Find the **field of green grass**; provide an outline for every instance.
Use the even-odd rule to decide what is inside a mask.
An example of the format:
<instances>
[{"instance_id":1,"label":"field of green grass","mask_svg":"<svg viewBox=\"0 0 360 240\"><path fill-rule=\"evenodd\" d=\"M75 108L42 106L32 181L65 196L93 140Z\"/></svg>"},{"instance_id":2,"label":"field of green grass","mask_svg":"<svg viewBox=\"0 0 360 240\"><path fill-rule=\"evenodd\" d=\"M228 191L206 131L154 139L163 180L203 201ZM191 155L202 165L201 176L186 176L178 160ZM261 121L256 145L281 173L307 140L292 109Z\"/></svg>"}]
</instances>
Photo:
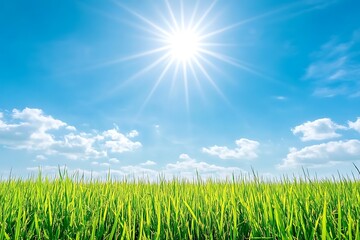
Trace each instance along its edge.
<instances>
[{"instance_id":1,"label":"field of green grass","mask_svg":"<svg viewBox=\"0 0 360 240\"><path fill-rule=\"evenodd\" d=\"M360 182L349 178L344 178L340 181L328 180L315 181L296 179L269 182L239 178L226 181L197 180L191 181L180 180L152 182L140 181L99 181L95 180L87 181L74 177L61 176L51 180L43 177L24 180L18 179L4 180L0 182L0 239L360 239Z\"/></svg>"}]
</instances>

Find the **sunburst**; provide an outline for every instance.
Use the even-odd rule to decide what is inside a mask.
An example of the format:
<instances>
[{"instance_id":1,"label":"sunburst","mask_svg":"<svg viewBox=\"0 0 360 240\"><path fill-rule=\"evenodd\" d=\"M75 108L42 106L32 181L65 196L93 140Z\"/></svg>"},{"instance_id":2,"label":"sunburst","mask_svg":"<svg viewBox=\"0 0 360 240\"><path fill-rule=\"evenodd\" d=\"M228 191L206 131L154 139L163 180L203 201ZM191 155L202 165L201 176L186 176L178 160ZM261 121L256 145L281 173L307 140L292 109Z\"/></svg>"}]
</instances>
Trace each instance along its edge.
<instances>
[{"instance_id":1,"label":"sunburst","mask_svg":"<svg viewBox=\"0 0 360 240\"><path fill-rule=\"evenodd\" d=\"M214 1L203 11L198 10L200 1L196 2L191 13L185 12L183 2L179 0L177 8L171 5L168 0L164 0L164 4L168 15L163 17L163 22L157 23L131 9L117 2L120 7L126 10L143 23L139 28L152 34L153 35L158 47L121 59L121 61L142 58L154 55L154 61L130 78L130 81L150 71L159 66L164 66L156 79L143 104L142 108L145 107L156 91L158 87L165 78L170 76L172 81L181 80L184 86L186 107L189 108L189 81L194 80L197 86L201 88L202 82L206 81L225 99L224 95L218 87L216 82L212 77L208 70L209 67L214 68L216 64L212 63L214 59L235 65L238 64L229 57L211 49L214 45L215 47L227 45L212 41L212 37L236 26L229 26L212 31L208 31L209 26L208 22L213 22L213 19L209 20L209 16L213 11L216 1Z\"/></svg>"},{"instance_id":2,"label":"sunburst","mask_svg":"<svg viewBox=\"0 0 360 240\"><path fill-rule=\"evenodd\" d=\"M152 20L118 2L117 5L129 12L143 24L134 26L144 31L149 33L153 36L150 40L155 40L157 47L111 62L125 61L154 56L154 60L148 65L131 77L126 82L133 80L147 73L160 66L164 67L155 78L153 85L148 94L141 108L142 109L146 106L164 79L172 79L171 89L175 85L175 81L181 81L183 82L186 107L189 111L189 95L190 81L194 82L202 93L202 84L209 83L223 99L228 102L225 96L219 88L217 83L211 75L210 70L217 69L216 62L221 62L232 65L243 70L256 74L260 74L258 71L246 64L219 51L219 47L228 46L226 43L214 41L223 33L239 26L270 15L278 10L254 17L229 25L212 30L214 25L216 25L216 17L211 17L211 15L216 15L214 8L217 2L215 1L201 11L199 6L201 1L193 1L194 7L191 13L184 11L184 1L173 1L171 5L168 0L164 0L164 6L166 10L166 16L163 16L162 21L158 22ZM173 6L175 2L179 5Z\"/></svg>"}]
</instances>

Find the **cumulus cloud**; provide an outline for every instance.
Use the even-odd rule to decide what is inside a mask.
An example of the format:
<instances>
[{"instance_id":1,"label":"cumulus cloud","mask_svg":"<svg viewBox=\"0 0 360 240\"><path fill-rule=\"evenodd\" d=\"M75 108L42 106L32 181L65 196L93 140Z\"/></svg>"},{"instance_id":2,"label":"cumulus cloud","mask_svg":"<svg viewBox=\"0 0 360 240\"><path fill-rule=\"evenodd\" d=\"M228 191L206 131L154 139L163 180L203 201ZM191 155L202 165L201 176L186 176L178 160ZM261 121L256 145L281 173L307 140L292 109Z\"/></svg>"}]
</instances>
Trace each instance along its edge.
<instances>
[{"instance_id":1,"label":"cumulus cloud","mask_svg":"<svg viewBox=\"0 0 360 240\"><path fill-rule=\"evenodd\" d=\"M308 66L304 78L312 80L315 86L314 95L322 97L333 97L339 95L344 95L352 97L356 97L360 96L359 94L360 85L359 81L360 75L360 63L357 54L352 54L358 50L360 39L360 31L355 31L349 41L340 41L335 37L323 45L320 50L313 54L314 61Z\"/></svg>"},{"instance_id":2,"label":"cumulus cloud","mask_svg":"<svg viewBox=\"0 0 360 240\"><path fill-rule=\"evenodd\" d=\"M104 140L105 142L104 146L109 149L111 150L109 151L116 153L120 153L130 151L132 151L141 147L142 146L140 142L134 142L132 141L123 134L121 133L116 129L112 129L104 132L103 133Z\"/></svg>"},{"instance_id":3,"label":"cumulus cloud","mask_svg":"<svg viewBox=\"0 0 360 240\"><path fill-rule=\"evenodd\" d=\"M318 166L336 163L346 161L355 161L360 160L360 141L355 139L344 141L333 141L305 147L301 149L291 148L285 159L283 159L283 163L278 167L285 167L308 166Z\"/></svg>"},{"instance_id":4,"label":"cumulus cloud","mask_svg":"<svg viewBox=\"0 0 360 240\"><path fill-rule=\"evenodd\" d=\"M71 133L63 136L62 139L57 141L47 150L48 154L57 154L73 160L82 159L97 158L106 157L107 155L106 150L100 147L98 148L95 144L101 141L103 137L98 135L94 136L91 134L81 133L77 134Z\"/></svg>"},{"instance_id":5,"label":"cumulus cloud","mask_svg":"<svg viewBox=\"0 0 360 240\"><path fill-rule=\"evenodd\" d=\"M359 116L355 122L348 121L348 125L350 129L353 129L360 133L360 118Z\"/></svg>"},{"instance_id":6,"label":"cumulus cloud","mask_svg":"<svg viewBox=\"0 0 360 240\"><path fill-rule=\"evenodd\" d=\"M335 131L338 130L343 130L348 129L344 126L342 126L335 123L330 119L328 118L321 118L323 119L318 119L314 121L308 121L302 124L297 126L291 130L295 136L296 135L301 134L301 140L303 141L318 140L322 140L334 138L342 136L340 134Z\"/></svg>"},{"instance_id":7,"label":"cumulus cloud","mask_svg":"<svg viewBox=\"0 0 360 240\"><path fill-rule=\"evenodd\" d=\"M94 159L107 157L109 152L114 153L122 153L136 150L142 146L140 142L131 140L123 134L117 129L113 129L107 130L99 134L91 133L79 132L75 127L44 113L41 109L26 108L22 110L14 109L10 115L6 118L2 112L0 116L0 145L13 149L23 149L31 151L40 151L44 155L54 155L63 156L68 159L78 160L79 159ZM138 134L138 131L132 130L130 135L135 138Z\"/></svg>"},{"instance_id":8,"label":"cumulus cloud","mask_svg":"<svg viewBox=\"0 0 360 240\"><path fill-rule=\"evenodd\" d=\"M49 132L67 126L67 124L59 120L55 119L51 116L44 115L43 111L39 109L34 109L26 108L21 111L14 109L12 112L11 117L12 123L6 123L5 121L1 121L0 126L0 144L7 146L11 148L21 149L36 150L42 150L47 148L56 142L55 141L54 136ZM4 119L4 116L1 118Z\"/></svg>"},{"instance_id":9,"label":"cumulus cloud","mask_svg":"<svg viewBox=\"0 0 360 240\"><path fill-rule=\"evenodd\" d=\"M217 156L222 159L254 159L258 157L257 151L258 153L259 142L253 140L245 139L247 138L242 138L235 141L237 147L233 149L229 149L228 147L224 146L217 146L217 145L210 147L206 148L202 148L202 152L212 155Z\"/></svg>"}]
</instances>

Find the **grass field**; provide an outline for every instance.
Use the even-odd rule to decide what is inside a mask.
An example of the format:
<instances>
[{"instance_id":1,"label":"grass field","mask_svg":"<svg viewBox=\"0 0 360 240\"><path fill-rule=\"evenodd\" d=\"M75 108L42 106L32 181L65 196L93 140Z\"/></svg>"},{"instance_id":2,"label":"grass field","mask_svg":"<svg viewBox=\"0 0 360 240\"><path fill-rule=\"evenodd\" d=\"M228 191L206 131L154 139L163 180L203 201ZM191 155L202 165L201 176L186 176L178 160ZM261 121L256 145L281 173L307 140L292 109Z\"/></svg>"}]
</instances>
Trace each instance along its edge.
<instances>
[{"instance_id":1,"label":"grass field","mask_svg":"<svg viewBox=\"0 0 360 240\"><path fill-rule=\"evenodd\" d=\"M237 178L227 181L218 182L209 180L203 182L199 179L192 181L177 180L154 183L143 181L85 181L75 177L67 177L62 175L52 180L41 177L26 180L14 179L0 182L0 239L360 239L360 182L346 177L340 181L327 180L317 181L294 179L269 183L255 179L250 181L243 178Z\"/></svg>"}]
</instances>

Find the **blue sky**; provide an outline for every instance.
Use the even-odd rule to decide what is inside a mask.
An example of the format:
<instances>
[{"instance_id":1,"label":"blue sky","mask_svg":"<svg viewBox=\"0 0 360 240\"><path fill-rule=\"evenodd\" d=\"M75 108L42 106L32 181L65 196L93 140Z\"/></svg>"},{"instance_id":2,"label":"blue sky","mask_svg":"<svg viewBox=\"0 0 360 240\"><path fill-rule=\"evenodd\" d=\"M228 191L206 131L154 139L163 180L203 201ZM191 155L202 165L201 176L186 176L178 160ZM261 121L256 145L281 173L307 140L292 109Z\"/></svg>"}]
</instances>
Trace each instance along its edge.
<instances>
[{"instance_id":1,"label":"blue sky","mask_svg":"<svg viewBox=\"0 0 360 240\"><path fill-rule=\"evenodd\" d=\"M37 172L39 166L49 174L56 173L58 166L67 166L69 171L78 171L103 177L110 169L114 176L177 176L192 177L197 170L201 176L219 178L250 172L252 168L265 177L300 174L304 168L319 176L346 175L356 171L352 163L360 165L360 29L359 2L353 0L253 1L130 1L67 1L54 2L40 1L6 1L0 5L0 174L7 177L11 170L15 175L26 176Z\"/></svg>"}]
</instances>

